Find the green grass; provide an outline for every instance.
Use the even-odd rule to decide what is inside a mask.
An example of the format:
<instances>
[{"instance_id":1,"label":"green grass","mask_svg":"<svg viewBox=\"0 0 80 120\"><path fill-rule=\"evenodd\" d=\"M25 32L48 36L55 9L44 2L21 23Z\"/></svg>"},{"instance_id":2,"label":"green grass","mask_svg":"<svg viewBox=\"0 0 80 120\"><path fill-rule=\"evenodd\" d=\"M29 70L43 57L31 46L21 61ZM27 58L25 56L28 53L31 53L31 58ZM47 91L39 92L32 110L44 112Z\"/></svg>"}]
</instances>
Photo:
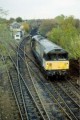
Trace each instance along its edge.
<instances>
[{"instance_id":1,"label":"green grass","mask_svg":"<svg viewBox=\"0 0 80 120\"><path fill-rule=\"evenodd\" d=\"M58 28L57 28L55 29L51 32L48 34L49 39L53 42L59 45L66 50L69 54L69 58L72 59L79 59L80 57L80 35L77 34L73 36L74 35L69 35L68 36L69 30L67 34L65 31L61 31L61 28L59 31Z\"/></svg>"},{"instance_id":2,"label":"green grass","mask_svg":"<svg viewBox=\"0 0 80 120\"><path fill-rule=\"evenodd\" d=\"M4 66L1 58L2 58L3 55L6 61L8 54L9 51L12 56L16 55L15 54L13 50L11 49L10 45L11 43L14 47L15 46L15 42L16 42L12 37L12 33L11 33L8 25L4 23L2 24L0 24L0 70L4 70L5 68L5 64ZM6 63L10 68L10 62L8 61Z\"/></svg>"},{"instance_id":3,"label":"green grass","mask_svg":"<svg viewBox=\"0 0 80 120\"><path fill-rule=\"evenodd\" d=\"M17 43L16 42L12 37L12 33L10 31L9 26L8 26L5 24L1 24L0 27L0 51L1 49L3 54L4 53L6 57L6 52L7 52L5 48L5 45L8 51L9 49L9 52L12 51L10 47L10 43L11 44L14 46L16 45L13 43Z\"/></svg>"}]
</instances>

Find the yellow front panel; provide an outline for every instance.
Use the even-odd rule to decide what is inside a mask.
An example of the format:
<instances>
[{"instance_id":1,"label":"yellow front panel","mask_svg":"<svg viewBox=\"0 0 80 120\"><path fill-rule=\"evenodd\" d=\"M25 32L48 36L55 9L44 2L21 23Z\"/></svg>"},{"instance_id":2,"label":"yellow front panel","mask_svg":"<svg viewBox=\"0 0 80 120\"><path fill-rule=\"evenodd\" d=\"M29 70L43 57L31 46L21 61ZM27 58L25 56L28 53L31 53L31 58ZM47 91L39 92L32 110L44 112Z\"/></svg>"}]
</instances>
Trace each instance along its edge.
<instances>
[{"instance_id":1,"label":"yellow front panel","mask_svg":"<svg viewBox=\"0 0 80 120\"><path fill-rule=\"evenodd\" d=\"M45 64L45 69L48 70L60 70L65 69L63 70L69 69L69 61L47 61Z\"/></svg>"}]
</instances>

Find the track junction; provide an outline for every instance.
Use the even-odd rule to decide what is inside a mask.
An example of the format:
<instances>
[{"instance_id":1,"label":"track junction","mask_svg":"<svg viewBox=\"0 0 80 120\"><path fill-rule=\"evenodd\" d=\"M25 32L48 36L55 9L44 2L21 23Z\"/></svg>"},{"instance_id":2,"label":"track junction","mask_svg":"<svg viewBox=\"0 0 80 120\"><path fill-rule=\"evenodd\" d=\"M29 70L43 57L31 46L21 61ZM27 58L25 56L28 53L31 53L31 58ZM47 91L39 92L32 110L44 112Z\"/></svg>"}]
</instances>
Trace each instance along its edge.
<instances>
[{"instance_id":1,"label":"track junction","mask_svg":"<svg viewBox=\"0 0 80 120\"><path fill-rule=\"evenodd\" d=\"M10 43L11 47L15 53L15 57L13 58L10 53L9 51L8 54L8 58L12 65L11 69L9 71L6 67L8 75L12 88L15 98L19 111L21 119L22 120L79 120L80 118L79 112L80 96L79 89L75 88L74 84L69 80L68 79L64 80L61 79L56 81L54 77L54 81L48 80L46 80L40 70L37 63L36 63L34 58L31 52L30 45L30 37L28 36L23 39L23 41L18 45L14 45L18 47L17 48L16 50ZM5 64L5 59L4 62Z\"/></svg>"}]
</instances>

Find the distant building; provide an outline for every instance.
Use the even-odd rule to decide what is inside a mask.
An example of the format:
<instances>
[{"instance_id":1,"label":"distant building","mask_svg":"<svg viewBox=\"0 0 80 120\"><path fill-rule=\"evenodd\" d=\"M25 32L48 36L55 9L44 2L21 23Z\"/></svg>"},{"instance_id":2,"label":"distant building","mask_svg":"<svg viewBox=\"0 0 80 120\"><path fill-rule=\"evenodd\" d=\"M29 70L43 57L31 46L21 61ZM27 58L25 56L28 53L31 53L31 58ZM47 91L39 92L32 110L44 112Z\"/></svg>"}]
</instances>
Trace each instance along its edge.
<instances>
[{"instance_id":1,"label":"distant building","mask_svg":"<svg viewBox=\"0 0 80 120\"><path fill-rule=\"evenodd\" d=\"M20 29L21 25L21 24L17 22L13 22L10 26L10 30L13 31L18 30L16 29Z\"/></svg>"},{"instance_id":2,"label":"distant building","mask_svg":"<svg viewBox=\"0 0 80 120\"><path fill-rule=\"evenodd\" d=\"M14 35L14 39L16 40L20 40L21 39L23 35L22 36L22 31L16 31L16 33Z\"/></svg>"},{"instance_id":3,"label":"distant building","mask_svg":"<svg viewBox=\"0 0 80 120\"><path fill-rule=\"evenodd\" d=\"M12 31L12 37L16 40L20 40L24 35L24 30L22 29L22 25L21 24L17 22L13 22L10 26L10 30Z\"/></svg>"}]
</instances>

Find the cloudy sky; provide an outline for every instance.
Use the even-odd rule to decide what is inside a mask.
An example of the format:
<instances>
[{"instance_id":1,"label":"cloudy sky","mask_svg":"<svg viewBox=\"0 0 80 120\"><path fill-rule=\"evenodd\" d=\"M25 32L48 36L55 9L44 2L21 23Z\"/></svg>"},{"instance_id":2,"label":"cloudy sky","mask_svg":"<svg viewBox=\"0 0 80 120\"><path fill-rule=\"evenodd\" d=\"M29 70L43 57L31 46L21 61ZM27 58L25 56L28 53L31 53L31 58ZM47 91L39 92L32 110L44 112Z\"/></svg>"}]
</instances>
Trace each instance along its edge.
<instances>
[{"instance_id":1,"label":"cloudy sky","mask_svg":"<svg viewBox=\"0 0 80 120\"><path fill-rule=\"evenodd\" d=\"M4 9L9 11L9 16L8 14L7 18L13 17L15 18L20 16L24 19L39 19L46 18L44 19L49 18L53 18L59 15L64 14L66 16L72 15L76 18L80 18L80 0L0 0L0 7L2 7Z\"/></svg>"}]
</instances>

